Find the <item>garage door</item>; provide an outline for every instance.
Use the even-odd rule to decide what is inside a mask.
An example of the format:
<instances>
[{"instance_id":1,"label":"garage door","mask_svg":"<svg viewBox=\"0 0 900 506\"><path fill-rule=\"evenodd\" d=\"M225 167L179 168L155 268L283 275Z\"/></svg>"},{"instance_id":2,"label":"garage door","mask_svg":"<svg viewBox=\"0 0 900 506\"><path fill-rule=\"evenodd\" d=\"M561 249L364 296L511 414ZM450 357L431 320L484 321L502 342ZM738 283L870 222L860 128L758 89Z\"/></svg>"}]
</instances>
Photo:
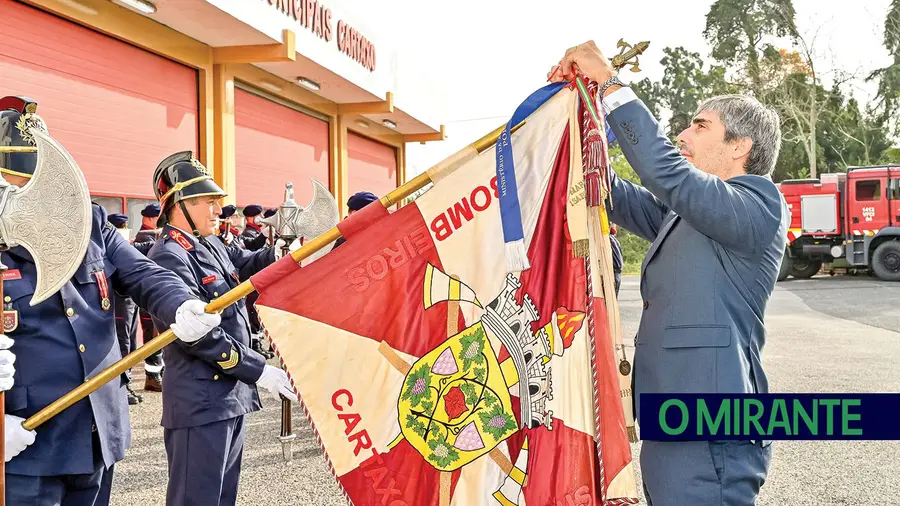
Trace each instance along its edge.
<instances>
[{"instance_id":1,"label":"garage door","mask_svg":"<svg viewBox=\"0 0 900 506\"><path fill-rule=\"evenodd\" d=\"M311 201L313 190L310 177L329 188L329 157L328 126L327 122L241 89L235 89L235 153L236 175L236 202L238 207L256 204L266 207L276 207L283 202L285 184L290 181L294 186L294 199L300 205L306 205Z\"/></svg>"},{"instance_id":2,"label":"garage door","mask_svg":"<svg viewBox=\"0 0 900 506\"><path fill-rule=\"evenodd\" d=\"M157 164L168 155L180 150L198 150L198 104L196 71L112 38L33 8L7 0L0 2L0 14L4 27L0 34L0 95L25 95L38 101L38 114L44 118L51 134L66 147L84 172L92 194L106 194L153 198L152 175Z\"/></svg>"},{"instance_id":3,"label":"garage door","mask_svg":"<svg viewBox=\"0 0 900 506\"><path fill-rule=\"evenodd\" d=\"M397 177L397 169L396 150L392 147L348 131L348 183L350 195L360 191L369 191L380 197L386 194L398 186Z\"/></svg>"}]
</instances>

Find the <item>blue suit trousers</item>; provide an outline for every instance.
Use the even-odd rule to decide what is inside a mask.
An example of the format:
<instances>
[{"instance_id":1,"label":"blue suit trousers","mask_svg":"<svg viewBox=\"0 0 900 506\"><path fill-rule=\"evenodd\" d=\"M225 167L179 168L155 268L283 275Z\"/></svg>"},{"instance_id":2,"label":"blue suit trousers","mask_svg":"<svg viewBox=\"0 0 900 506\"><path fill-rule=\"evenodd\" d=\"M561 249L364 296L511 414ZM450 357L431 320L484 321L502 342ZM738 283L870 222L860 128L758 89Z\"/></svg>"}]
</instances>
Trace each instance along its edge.
<instances>
[{"instance_id":1,"label":"blue suit trousers","mask_svg":"<svg viewBox=\"0 0 900 506\"><path fill-rule=\"evenodd\" d=\"M645 496L649 506L751 506L755 504L761 487L765 482L771 459L772 447L746 441L695 441L677 442L643 441L640 460Z\"/></svg>"},{"instance_id":2,"label":"blue suit trousers","mask_svg":"<svg viewBox=\"0 0 900 506\"><path fill-rule=\"evenodd\" d=\"M244 415L233 418L194 427L164 430L164 440L168 458L169 478L166 506L234 506L236 502L244 441Z\"/></svg>"}]
</instances>

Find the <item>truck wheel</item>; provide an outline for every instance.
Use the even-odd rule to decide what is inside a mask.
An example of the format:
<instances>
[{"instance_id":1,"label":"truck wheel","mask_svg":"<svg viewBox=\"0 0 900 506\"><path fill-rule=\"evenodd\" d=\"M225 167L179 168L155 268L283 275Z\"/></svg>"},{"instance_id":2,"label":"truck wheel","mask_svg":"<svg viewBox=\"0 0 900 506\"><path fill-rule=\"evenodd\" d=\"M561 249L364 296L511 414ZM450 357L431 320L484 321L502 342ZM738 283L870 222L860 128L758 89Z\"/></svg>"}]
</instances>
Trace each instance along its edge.
<instances>
[{"instance_id":1,"label":"truck wheel","mask_svg":"<svg viewBox=\"0 0 900 506\"><path fill-rule=\"evenodd\" d=\"M777 281L783 281L789 277L793 264L793 258L788 255L787 251L785 251L780 267L779 273L778 274Z\"/></svg>"},{"instance_id":2,"label":"truck wheel","mask_svg":"<svg viewBox=\"0 0 900 506\"><path fill-rule=\"evenodd\" d=\"M873 255L873 268L877 277L880 279L888 281L900 281L900 242L896 241L887 241L878 246Z\"/></svg>"},{"instance_id":3,"label":"truck wheel","mask_svg":"<svg viewBox=\"0 0 900 506\"><path fill-rule=\"evenodd\" d=\"M790 274L795 278L800 279L808 279L818 273L822 265L822 260L811 260L803 258L798 259L794 259Z\"/></svg>"}]
</instances>

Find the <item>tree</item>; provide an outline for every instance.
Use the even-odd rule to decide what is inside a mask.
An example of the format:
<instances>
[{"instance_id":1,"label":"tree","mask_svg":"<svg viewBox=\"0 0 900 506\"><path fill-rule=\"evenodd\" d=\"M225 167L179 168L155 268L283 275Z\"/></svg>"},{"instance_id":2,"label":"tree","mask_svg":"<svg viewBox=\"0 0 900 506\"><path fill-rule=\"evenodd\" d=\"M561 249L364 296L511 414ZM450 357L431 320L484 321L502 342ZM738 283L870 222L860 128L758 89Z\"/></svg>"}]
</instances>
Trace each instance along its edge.
<instances>
[{"instance_id":1,"label":"tree","mask_svg":"<svg viewBox=\"0 0 900 506\"><path fill-rule=\"evenodd\" d=\"M795 13L792 0L716 0L706 17L706 25L703 35L712 48L712 57L723 63L726 67L736 69L736 74L756 96L760 96L767 87L760 64L761 55L770 45L763 40L767 36L785 37L791 34L790 27L793 23Z\"/></svg>"},{"instance_id":2,"label":"tree","mask_svg":"<svg viewBox=\"0 0 900 506\"><path fill-rule=\"evenodd\" d=\"M660 83L655 83L645 78L634 86L636 93L657 117L663 107L672 114L668 124L668 135L673 138L690 125L692 119L702 101L712 96L736 92L738 88L726 81L724 66L706 66L699 53L691 52L682 47L667 47L663 49L664 55L660 62L664 67L664 74Z\"/></svg>"},{"instance_id":3,"label":"tree","mask_svg":"<svg viewBox=\"0 0 900 506\"><path fill-rule=\"evenodd\" d=\"M878 86L876 108L880 111L881 119L891 126L895 134L900 135L900 0L893 0L887 14L884 27L884 45L893 59L892 65L875 71L868 76L867 81L878 80Z\"/></svg>"}]
</instances>

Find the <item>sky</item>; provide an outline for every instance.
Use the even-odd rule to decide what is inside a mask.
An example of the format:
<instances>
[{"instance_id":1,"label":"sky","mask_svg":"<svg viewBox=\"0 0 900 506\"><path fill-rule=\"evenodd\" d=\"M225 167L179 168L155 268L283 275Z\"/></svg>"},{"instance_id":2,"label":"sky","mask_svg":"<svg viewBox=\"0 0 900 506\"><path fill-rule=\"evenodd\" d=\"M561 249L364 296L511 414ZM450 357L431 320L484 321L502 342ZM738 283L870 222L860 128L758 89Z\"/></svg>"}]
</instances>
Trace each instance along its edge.
<instances>
[{"instance_id":1,"label":"sky","mask_svg":"<svg viewBox=\"0 0 900 506\"><path fill-rule=\"evenodd\" d=\"M628 44L647 40L652 45L641 58L639 74L624 70L619 75L627 83L647 77L657 81L662 75L662 48L681 45L708 58L710 50L702 35L711 0L624 0L618 1L546 0L384 0L358 5L394 47L399 48L400 65L415 65L439 86L435 96L442 97L440 122L447 125L447 140L407 146L407 178L420 173L506 121L527 95L546 84L546 74L569 47L593 39L609 58L616 53L616 42L623 37ZM890 0L794 0L798 27L809 40L816 32L816 64L821 73L836 67L864 74L891 61L883 44L883 24ZM874 87L856 81L853 93L864 102L874 93Z\"/></svg>"}]
</instances>

